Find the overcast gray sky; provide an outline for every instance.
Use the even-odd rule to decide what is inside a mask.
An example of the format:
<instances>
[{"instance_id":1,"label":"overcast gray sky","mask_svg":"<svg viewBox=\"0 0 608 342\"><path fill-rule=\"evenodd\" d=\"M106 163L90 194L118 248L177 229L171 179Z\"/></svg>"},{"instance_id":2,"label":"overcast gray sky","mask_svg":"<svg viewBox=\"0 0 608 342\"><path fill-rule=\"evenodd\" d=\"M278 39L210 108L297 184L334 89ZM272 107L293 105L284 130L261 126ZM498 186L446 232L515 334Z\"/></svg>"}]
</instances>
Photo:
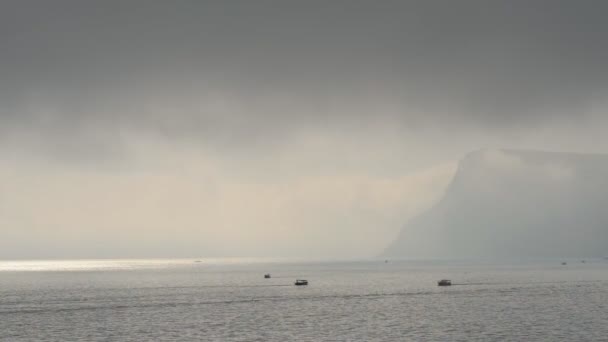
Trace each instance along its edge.
<instances>
[{"instance_id":1,"label":"overcast gray sky","mask_svg":"<svg viewBox=\"0 0 608 342\"><path fill-rule=\"evenodd\" d=\"M0 258L182 256L363 256L376 254L394 238L407 219L435 202L449 181L459 157L472 150L484 147L530 148L563 151L608 152L608 139L605 135L608 82L607 3L603 1L469 1L51 1L7 0L0 3L0 222Z\"/></svg>"}]
</instances>

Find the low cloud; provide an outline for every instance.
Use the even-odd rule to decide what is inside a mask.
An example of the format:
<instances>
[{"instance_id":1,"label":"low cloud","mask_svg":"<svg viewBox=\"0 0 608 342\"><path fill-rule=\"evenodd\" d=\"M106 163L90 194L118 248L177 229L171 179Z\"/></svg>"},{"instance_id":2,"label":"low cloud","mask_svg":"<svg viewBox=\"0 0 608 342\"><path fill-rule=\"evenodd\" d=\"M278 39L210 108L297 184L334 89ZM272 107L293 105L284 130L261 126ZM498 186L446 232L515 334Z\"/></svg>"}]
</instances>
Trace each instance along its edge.
<instances>
[{"instance_id":1,"label":"low cloud","mask_svg":"<svg viewBox=\"0 0 608 342\"><path fill-rule=\"evenodd\" d=\"M449 164L396 177L356 174L326 175L300 174L287 178L247 177L224 170L231 165L220 158L201 156L197 150L173 144L143 143L132 149L132 162L115 169L75 168L70 164L50 164L36 160L3 161L0 176L4 196L1 200L3 233L10 239L4 239L2 245L3 257L83 257L210 256L331 256L336 257L373 255L393 239L403 222L432 204L439 197L454 171L455 165ZM272 168L273 158L265 166Z\"/></svg>"}]
</instances>

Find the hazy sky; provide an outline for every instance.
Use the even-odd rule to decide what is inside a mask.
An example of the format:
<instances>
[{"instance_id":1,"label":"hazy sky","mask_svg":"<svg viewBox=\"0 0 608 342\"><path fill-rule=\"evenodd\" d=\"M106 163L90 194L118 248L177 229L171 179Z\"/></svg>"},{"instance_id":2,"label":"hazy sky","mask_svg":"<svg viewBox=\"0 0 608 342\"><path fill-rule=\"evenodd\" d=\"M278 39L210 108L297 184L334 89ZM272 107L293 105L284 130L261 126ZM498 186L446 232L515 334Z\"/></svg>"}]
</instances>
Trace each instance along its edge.
<instances>
[{"instance_id":1,"label":"hazy sky","mask_svg":"<svg viewBox=\"0 0 608 342\"><path fill-rule=\"evenodd\" d=\"M5 1L0 3L0 234L0 258L230 256L369 256L380 252L398 233L405 221L438 200L454 173L456 160L471 150L486 147L530 148L562 151L607 152L608 61L608 3L604 1L517 0L503 1L284 1Z\"/></svg>"}]
</instances>

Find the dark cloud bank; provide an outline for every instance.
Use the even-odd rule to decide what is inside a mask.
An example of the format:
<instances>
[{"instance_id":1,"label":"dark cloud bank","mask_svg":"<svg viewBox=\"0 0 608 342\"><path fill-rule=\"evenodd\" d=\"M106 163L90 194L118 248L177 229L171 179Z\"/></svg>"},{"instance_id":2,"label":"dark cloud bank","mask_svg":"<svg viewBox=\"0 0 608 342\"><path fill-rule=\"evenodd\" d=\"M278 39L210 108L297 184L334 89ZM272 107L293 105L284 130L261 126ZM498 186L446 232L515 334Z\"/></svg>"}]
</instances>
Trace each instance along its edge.
<instances>
[{"instance_id":1,"label":"dark cloud bank","mask_svg":"<svg viewBox=\"0 0 608 342\"><path fill-rule=\"evenodd\" d=\"M0 12L2 53L0 60L0 117L3 134L34 130L49 142L66 140L89 141L91 147L117 140L118 134L149 130L170 138L195 137L209 143L244 140L284 138L303 127L388 122L410 129L425 125L445 126L474 125L492 131L542 125L550 121L576 122L585 119L593 102L605 96L608 79L604 62L608 58L606 13L608 6L604 1L466 1L171 1L5 1ZM85 134L100 128L104 133Z\"/></svg>"}]
</instances>

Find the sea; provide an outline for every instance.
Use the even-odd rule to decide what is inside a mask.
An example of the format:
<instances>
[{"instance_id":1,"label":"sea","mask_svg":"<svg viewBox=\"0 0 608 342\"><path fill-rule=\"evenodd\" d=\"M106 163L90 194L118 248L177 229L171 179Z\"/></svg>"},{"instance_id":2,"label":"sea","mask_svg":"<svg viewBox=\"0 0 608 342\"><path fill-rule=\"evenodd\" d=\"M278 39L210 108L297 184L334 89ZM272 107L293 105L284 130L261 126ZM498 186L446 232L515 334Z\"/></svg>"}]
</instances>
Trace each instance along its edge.
<instances>
[{"instance_id":1,"label":"sea","mask_svg":"<svg viewBox=\"0 0 608 342\"><path fill-rule=\"evenodd\" d=\"M480 260L326 260L248 259L233 259L13 261L0 261L0 341L608 341L608 259ZM447 287L436 286L439 279L450 279L454 285ZM296 279L308 279L309 286L293 286ZM263 278L266 273L272 274L270 279Z\"/></svg>"}]
</instances>

